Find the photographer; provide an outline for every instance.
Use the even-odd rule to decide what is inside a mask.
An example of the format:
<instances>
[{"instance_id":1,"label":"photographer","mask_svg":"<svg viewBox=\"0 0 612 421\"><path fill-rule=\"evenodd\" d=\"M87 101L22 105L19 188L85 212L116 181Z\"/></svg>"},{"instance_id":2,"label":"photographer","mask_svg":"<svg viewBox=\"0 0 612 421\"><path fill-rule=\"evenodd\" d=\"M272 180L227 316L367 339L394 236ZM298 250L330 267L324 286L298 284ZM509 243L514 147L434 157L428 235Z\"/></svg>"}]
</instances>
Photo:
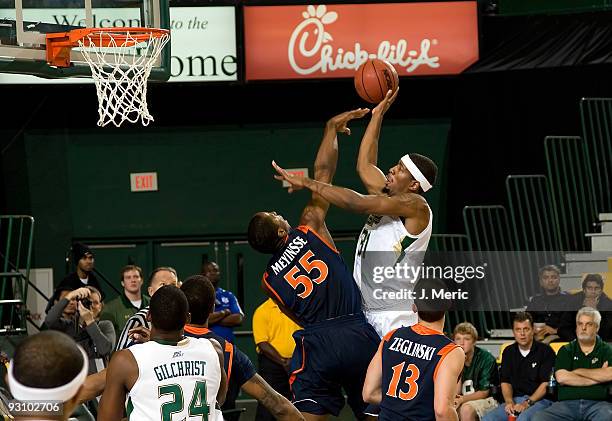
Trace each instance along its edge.
<instances>
[{"instance_id":1,"label":"photographer","mask_svg":"<svg viewBox=\"0 0 612 421\"><path fill-rule=\"evenodd\" d=\"M72 337L87 352L89 359L89 375L104 369L107 365L114 347L115 337L114 329L110 321L99 321L99 315L103 307L100 293L96 288L89 286L71 291L54 305L47 314L45 322L49 329L61 331ZM70 303L76 301L77 312L71 318L63 318L62 313Z\"/></svg>"}]
</instances>

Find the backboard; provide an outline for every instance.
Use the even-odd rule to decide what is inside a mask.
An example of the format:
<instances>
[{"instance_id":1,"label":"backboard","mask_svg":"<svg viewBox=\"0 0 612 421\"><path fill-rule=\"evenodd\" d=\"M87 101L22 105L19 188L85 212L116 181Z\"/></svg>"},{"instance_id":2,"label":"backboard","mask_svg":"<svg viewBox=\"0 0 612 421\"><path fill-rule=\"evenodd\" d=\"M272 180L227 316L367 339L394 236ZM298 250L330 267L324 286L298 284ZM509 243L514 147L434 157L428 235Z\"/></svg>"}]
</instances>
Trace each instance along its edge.
<instances>
[{"instance_id":1,"label":"backboard","mask_svg":"<svg viewBox=\"0 0 612 421\"><path fill-rule=\"evenodd\" d=\"M14 73L29 74L47 78L61 78L77 76L89 76L91 72L79 48L74 48L71 53L71 66L63 68L49 65L46 60L46 34L51 33L64 32L79 28L137 27L170 29L170 22L168 0L0 0L0 73ZM168 43L159 58L155 61L150 78L156 80L168 80L170 72L170 43ZM140 50L135 50L132 54L142 54Z\"/></svg>"}]
</instances>

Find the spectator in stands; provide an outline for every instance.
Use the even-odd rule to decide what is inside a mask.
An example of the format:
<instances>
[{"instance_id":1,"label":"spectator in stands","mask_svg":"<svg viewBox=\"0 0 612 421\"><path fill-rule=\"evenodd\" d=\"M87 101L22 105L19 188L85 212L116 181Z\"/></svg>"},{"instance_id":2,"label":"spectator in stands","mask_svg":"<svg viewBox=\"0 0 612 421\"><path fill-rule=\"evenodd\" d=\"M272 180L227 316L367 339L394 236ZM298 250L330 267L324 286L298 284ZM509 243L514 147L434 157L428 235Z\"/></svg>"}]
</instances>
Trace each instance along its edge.
<instances>
[{"instance_id":1,"label":"spectator in stands","mask_svg":"<svg viewBox=\"0 0 612 421\"><path fill-rule=\"evenodd\" d=\"M72 257L76 267L76 271L66 276L57 287L59 288L69 288L73 290L87 286L92 286L102 293L102 290L98 281L93 272L94 268L94 255L91 249L87 245L80 243L75 243L72 247Z\"/></svg>"},{"instance_id":2,"label":"spectator in stands","mask_svg":"<svg viewBox=\"0 0 612 421\"><path fill-rule=\"evenodd\" d=\"M475 327L468 321L457 325L454 330L453 339L464 351L466 358L458 393L454 403L460 419L464 421L476 421L498 406L496 399L492 396L494 389L498 387L499 381L496 359L491 353L475 345L478 338L478 333Z\"/></svg>"},{"instance_id":3,"label":"spectator in stands","mask_svg":"<svg viewBox=\"0 0 612 421\"><path fill-rule=\"evenodd\" d=\"M64 298L73 290L70 286L65 285L57 287L49 300L46 308L44 313L49 313L50 309L59 301ZM69 301L68 305L64 309L61 316L65 319L69 319L73 317L76 312L76 301ZM43 329L47 328L45 323L43 321Z\"/></svg>"},{"instance_id":4,"label":"spectator in stands","mask_svg":"<svg viewBox=\"0 0 612 421\"><path fill-rule=\"evenodd\" d=\"M599 336L605 341L612 341L612 300L603 292L604 284L602 276L598 274L587 274L582 283L582 291L569 297L567 308L571 310L564 313L561 321L561 325L559 329L559 336L564 340L569 342L576 339L576 327L575 323L577 312L581 307L590 307L600 311L602 318L599 328Z\"/></svg>"},{"instance_id":5,"label":"spectator in stands","mask_svg":"<svg viewBox=\"0 0 612 421\"><path fill-rule=\"evenodd\" d=\"M533 320L531 314L524 312L519 312L513 318L513 331L515 342L503 350L500 374L501 387L503 398L503 403L495 409L484 416L482 421L506 421L509 415L513 414L517 416L517 421L529 421L535 413L550 406L551 402L545 398L547 384L553 369L555 354L549 346L534 340Z\"/></svg>"},{"instance_id":6,"label":"spectator in stands","mask_svg":"<svg viewBox=\"0 0 612 421\"><path fill-rule=\"evenodd\" d=\"M540 293L532 297L526 309L533 317L535 330L535 339L547 343L549 343L559 338L558 332L561 322L563 312L567 307L568 296L565 292L561 291L560 284L560 271L558 267L554 265L546 265L539 269L539 281L541 289Z\"/></svg>"},{"instance_id":7,"label":"spectator in stands","mask_svg":"<svg viewBox=\"0 0 612 421\"><path fill-rule=\"evenodd\" d=\"M77 396L86 378L88 370L88 361L83 352L70 337L58 332L47 331L28 337L17 346L8 376L8 382L11 393L15 399L22 401L55 401L63 403L61 410L61 415L52 417L43 417L39 414L36 418L28 417L16 417L15 419L28 419L67 420L78 404Z\"/></svg>"},{"instance_id":8,"label":"spectator in stands","mask_svg":"<svg viewBox=\"0 0 612 421\"><path fill-rule=\"evenodd\" d=\"M277 304L268 299L256 309L253 318L253 334L258 354L258 361L259 373L278 393L291 400L291 394L289 380L289 365L295 346L295 342L292 335L297 330L302 328L281 312ZM258 404L255 421L271 421L275 418L263 405Z\"/></svg>"},{"instance_id":9,"label":"spectator in stands","mask_svg":"<svg viewBox=\"0 0 612 421\"><path fill-rule=\"evenodd\" d=\"M115 333L111 322L98 320L103 305L99 291L95 287L88 286L71 291L51 308L46 317L45 322L49 329L61 331L72 337L86 352L89 358L89 374L95 373L103 369L107 364L114 346L115 338ZM62 314L71 303L76 306L76 311L72 317L63 319Z\"/></svg>"},{"instance_id":10,"label":"spectator in stands","mask_svg":"<svg viewBox=\"0 0 612 421\"><path fill-rule=\"evenodd\" d=\"M138 335L143 334L138 328L150 329L150 324L147 318L149 307L147 306L137 312L131 317L127 321L121 333L117 342L116 350L120 350L128 347L133 344L135 340L138 341ZM151 298L157 290L163 286L168 285L178 286L178 278L176 270L171 267L158 267L150 274L149 279L148 293Z\"/></svg>"},{"instance_id":11,"label":"spectator in stands","mask_svg":"<svg viewBox=\"0 0 612 421\"><path fill-rule=\"evenodd\" d=\"M121 332L127 321L133 314L149 305L150 298L142 292L143 278L141 268L135 265L128 265L122 268L120 276L123 289L123 294L105 304L104 309L101 315L101 319L111 321L116 332Z\"/></svg>"},{"instance_id":12,"label":"spectator in stands","mask_svg":"<svg viewBox=\"0 0 612 421\"><path fill-rule=\"evenodd\" d=\"M209 319L209 326L216 334L224 338L234 344L234 337L233 328L240 325L243 321L244 315L236 298L232 292L223 289L219 287L220 275L219 265L215 261L204 262L202 274L211 281L216 291L216 295L215 308Z\"/></svg>"},{"instance_id":13,"label":"spectator in stands","mask_svg":"<svg viewBox=\"0 0 612 421\"><path fill-rule=\"evenodd\" d=\"M534 416L533 421L555 421L559 420L592 421L612 420L612 403L605 401L609 399L609 389L612 385L612 347L601 339L597 334L602 318L601 314L593 308L585 307L578 311L576 319L576 331L577 339L561 348L558 353L555 364L555 374L558 384L558 402Z\"/></svg>"}]
</instances>

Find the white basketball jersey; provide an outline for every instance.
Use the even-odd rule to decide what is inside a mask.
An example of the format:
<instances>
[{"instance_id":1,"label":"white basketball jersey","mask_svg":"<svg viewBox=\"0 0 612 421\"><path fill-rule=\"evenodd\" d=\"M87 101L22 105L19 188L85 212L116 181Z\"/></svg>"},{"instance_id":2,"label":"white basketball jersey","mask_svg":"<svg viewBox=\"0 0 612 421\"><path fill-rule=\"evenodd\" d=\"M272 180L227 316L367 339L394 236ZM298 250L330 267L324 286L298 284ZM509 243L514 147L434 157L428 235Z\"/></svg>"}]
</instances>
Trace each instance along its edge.
<instances>
[{"instance_id":1,"label":"white basketball jersey","mask_svg":"<svg viewBox=\"0 0 612 421\"><path fill-rule=\"evenodd\" d=\"M221 369L218 355L210 341L206 339L185 338L176 345L164 344L153 341L132 346L128 349L133 355L138 365L139 376L128 395L127 408L128 420L145 421L157 420L164 421L194 420L224 421L219 411L215 409L216 397L221 383Z\"/></svg>"},{"instance_id":2,"label":"white basketball jersey","mask_svg":"<svg viewBox=\"0 0 612 421\"><path fill-rule=\"evenodd\" d=\"M402 300L402 306L408 310L402 311L396 311L398 303L389 301L368 299L366 291L370 292L385 281L373 277L373 266L386 267L406 266L417 268L422 265L432 231L433 214L428 205L429 213L429 221L427 227L417 235L410 234L401 219L397 217L370 215L359 236L355 254L353 275L357 284L364 294L365 304L364 312L369 321L382 338L390 330L415 324L418 320L415 313L410 310L412 304L410 300ZM401 273L408 276L402 279L404 288L411 289L418 279L410 278L410 271ZM392 288L398 288L397 284ZM395 306L395 310L390 309Z\"/></svg>"}]
</instances>

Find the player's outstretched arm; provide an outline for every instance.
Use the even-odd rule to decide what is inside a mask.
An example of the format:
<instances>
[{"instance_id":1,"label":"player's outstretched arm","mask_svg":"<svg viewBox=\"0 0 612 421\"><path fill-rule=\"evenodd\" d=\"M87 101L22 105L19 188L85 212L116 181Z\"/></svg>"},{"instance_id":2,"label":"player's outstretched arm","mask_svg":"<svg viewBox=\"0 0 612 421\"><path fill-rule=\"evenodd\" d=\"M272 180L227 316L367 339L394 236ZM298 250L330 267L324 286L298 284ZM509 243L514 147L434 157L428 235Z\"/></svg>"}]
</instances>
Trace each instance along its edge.
<instances>
[{"instance_id":1,"label":"player's outstretched arm","mask_svg":"<svg viewBox=\"0 0 612 421\"><path fill-rule=\"evenodd\" d=\"M395 100L399 91L399 87L394 93L388 91L386 97L372 111L372 117L368 125L361 142L358 157L356 170L361 180L369 194L381 194L386 182L386 178L383 172L378 167L378 146L381 128L384 114Z\"/></svg>"},{"instance_id":2,"label":"player's outstretched arm","mask_svg":"<svg viewBox=\"0 0 612 421\"><path fill-rule=\"evenodd\" d=\"M87 376L85 381L78 394L77 399L79 403L84 403L87 401L94 399L102 394L105 388L106 380L106 374L107 370L106 368L98 372Z\"/></svg>"},{"instance_id":3,"label":"player's outstretched arm","mask_svg":"<svg viewBox=\"0 0 612 421\"><path fill-rule=\"evenodd\" d=\"M381 403L382 399L382 356L381 352L382 342L381 345L369 364L362 392L362 396L365 402L377 405Z\"/></svg>"},{"instance_id":4,"label":"player's outstretched arm","mask_svg":"<svg viewBox=\"0 0 612 421\"><path fill-rule=\"evenodd\" d=\"M225 401L228 388L228 382L227 375L224 368L224 353L222 348L220 344L217 340L213 339L209 339L213 346L217 354L219 360L221 376L221 380L218 392L216 397L216 401L217 401L220 407Z\"/></svg>"},{"instance_id":5,"label":"player's outstretched arm","mask_svg":"<svg viewBox=\"0 0 612 421\"><path fill-rule=\"evenodd\" d=\"M465 360L465 355L462 349L458 347L448 353L444 359L440 362L434 382L434 410L437 421L458 421L458 415L454 407L454 401L457 384L458 379L463 369Z\"/></svg>"},{"instance_id":6,"label":"player's outstretched arm","mask_svg":"<svg viewBox=\"0 0 612 421\"><path fill-rule=\"evenodd\" d=\"M98 411L98 421L115 421L123 418L125 399L127 393L138 377L138 369L136 361L129 350L121 350L114 354L107 369L106 383Z\"/></svg>"},{"instance_id":7,"label":"player's outstretched arm","mask_svg":"<svg viewBox=\"0 0 612 421\"><path fill-rule=\"evenodd\" d=\"M304 188L306 188L321 196L328 202L343 209L358 213L394 216L409 218L414 218L428 211L427 204L421 196L411 193L406 193L392 197L380 195L364 195L349 189L313 180L307 177L303 177L290 174L285 170L273 162L273 166L278 174L274 177L279 180L285 180L290 183L289 193Z\"/></svg>"},{"instance_id":8,"label":"player's outstretched arm","mask_svg":"<svg viewBox=\"0 0 612 421\"><path fill-rule=\"evenodd\" d=\"M285 421L297 421L304 420L304 418L299 412L291 403L291 402L277 392L259 375L255 374L252 378L242 385L242 390L250 395L265 407L273 416L276 420Z\"/></svg>"},{"instance_id":9,"label":"player's outstretched arm","mask_svg":"<svg viewBox=\"0 0 612 421\"><path fill-rule=\"evenodd\" d=\"M314 179L324 183L329 183L332 181L336 171L338 158L338 144L337 133L342 133L350 135L351 131L347 126L348 122L354 119L361 118L370 111L366 108L361 108L348 111L335 116L328 120L325 127L323 136L314 164ZM307 225L324 237L330 244L334 244L325 224L325 218L329 207L329 203L319 195L313 192L311 199L305 208L300 219L300 225Z\"/></svg>"}]
</instances>

